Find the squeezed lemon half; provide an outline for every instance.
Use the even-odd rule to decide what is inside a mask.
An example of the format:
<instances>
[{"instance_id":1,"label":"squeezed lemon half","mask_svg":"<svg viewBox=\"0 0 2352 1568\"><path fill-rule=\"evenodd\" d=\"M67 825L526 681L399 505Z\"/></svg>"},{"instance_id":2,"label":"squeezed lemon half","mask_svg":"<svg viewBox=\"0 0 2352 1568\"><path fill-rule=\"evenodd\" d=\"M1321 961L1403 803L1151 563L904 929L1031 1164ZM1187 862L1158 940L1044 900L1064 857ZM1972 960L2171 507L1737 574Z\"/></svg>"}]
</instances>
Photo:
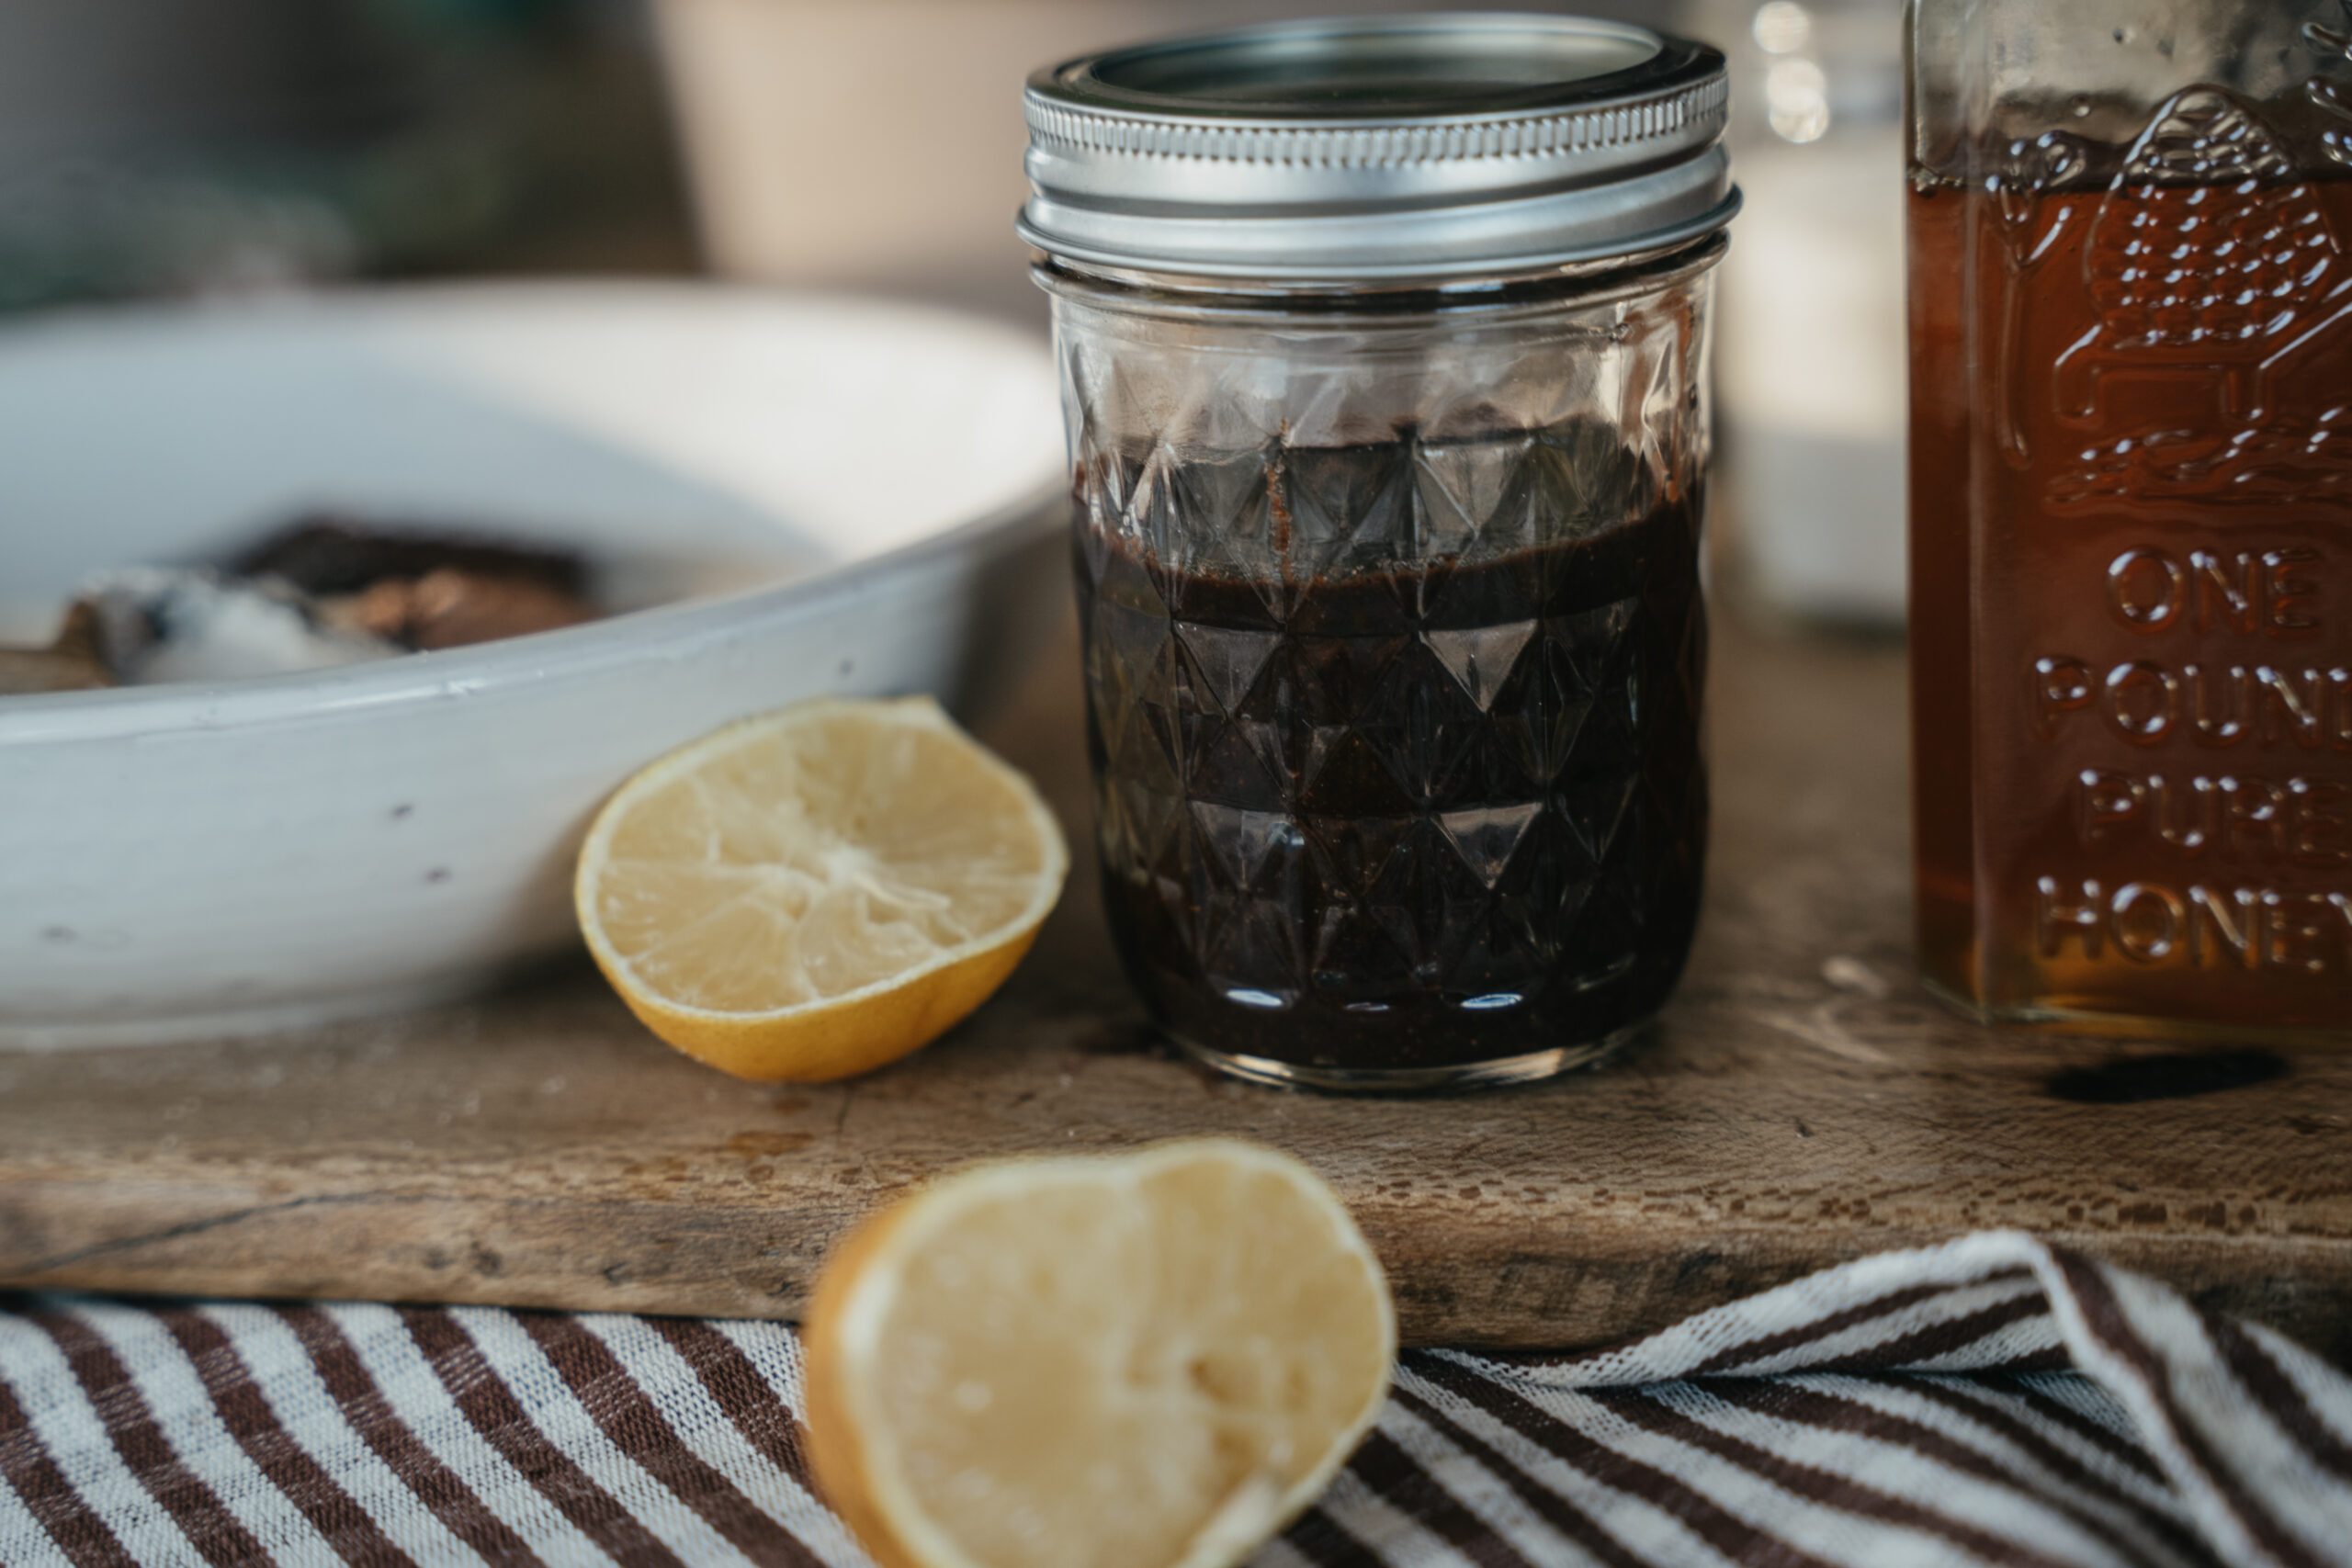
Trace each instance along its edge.
<instances>
[{"instance_id":1,"label":"squeezed lemon half","mask_svg":"<svg viewBox=\"0 0 2352 1568\"><path fill-rule=\"evenodd\" d=\"M885 701L819 700L730 726L663 757L623 784L594 819L578 860L574 905L592 955L629 1008L661 1038L689 1055L739 1077L763 1081L832 1079L869 1070L920 1048L971 1012L1010 976L1057 898L1069 868L1068 848L1054 817L1027 780L959 729L929 697Z\"/></svg>"},{"instance_id":2,"label":"squeezed lemon half","mask_svg":"<svg viewBox=\"0 0 2352 1568\"><path fill-rule=\"evenodd\" d=\"M1292 1157L1245 1143L1204 1139L1121 1156L1017 1161L950 1177L865 1224L827 1260L805 1327L808 1414L815 1471L825 1495L885 1568L1226 1568L1241 1561L1317 1497L1378 1415L1396 1351L1395 1317L1383 1272L1351 1218L1319 1177Z\"/></svg>"}]
</instances>

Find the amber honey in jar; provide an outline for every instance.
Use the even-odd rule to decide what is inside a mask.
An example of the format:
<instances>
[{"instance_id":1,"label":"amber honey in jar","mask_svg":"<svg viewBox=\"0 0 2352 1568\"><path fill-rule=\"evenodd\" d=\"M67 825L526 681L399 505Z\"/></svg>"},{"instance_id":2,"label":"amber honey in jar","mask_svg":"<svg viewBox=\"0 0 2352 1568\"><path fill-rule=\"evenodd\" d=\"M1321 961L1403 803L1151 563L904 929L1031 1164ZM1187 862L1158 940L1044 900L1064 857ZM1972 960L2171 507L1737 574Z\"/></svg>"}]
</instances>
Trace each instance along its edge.
<instances>
[{"instance_id":1,"label":"amber honey in jar","mask_svg":"<svg viewBox=\"0 0 2352 1568\"><path fill-rule=\"evenodd\" d=\"M2153 1030L2352 1032L2352 15L2344 0L1915 0L1910 22L1911 607L1919 939L1929 980L1986 1017Z\"/></svg>"}]
</instances>

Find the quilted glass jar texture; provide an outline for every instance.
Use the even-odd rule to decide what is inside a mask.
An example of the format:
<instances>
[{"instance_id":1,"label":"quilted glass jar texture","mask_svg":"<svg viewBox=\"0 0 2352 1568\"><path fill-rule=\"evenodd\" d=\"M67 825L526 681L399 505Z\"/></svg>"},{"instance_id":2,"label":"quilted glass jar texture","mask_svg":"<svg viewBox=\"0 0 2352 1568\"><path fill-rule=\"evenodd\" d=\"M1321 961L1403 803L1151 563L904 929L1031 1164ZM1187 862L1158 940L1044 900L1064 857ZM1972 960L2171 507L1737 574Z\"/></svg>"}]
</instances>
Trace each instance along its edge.
<instances>
[{"instance_id":1,"label":"quilted glass jar texture","mask_svg":"<svg viewBox=\"0 0 2352 1568\"><path fill-rule=\"evenodd\" d=\"M1697 563L1709 438L1703 387L1707 276L1718 243L1631 276L1513 292L1485 304L1409 294L1310 309L1182 302L1051 276L1073 456L1073 529L1106 910L1129 973L1157 1019L1188 1045L1257 1076L1374 1085L1401 1075L1530 1077L1608 1050L1656 1012L1679 973L1696 918L1707 814L1697 722L1706 641Z\"/></svg>"}]
</instances>

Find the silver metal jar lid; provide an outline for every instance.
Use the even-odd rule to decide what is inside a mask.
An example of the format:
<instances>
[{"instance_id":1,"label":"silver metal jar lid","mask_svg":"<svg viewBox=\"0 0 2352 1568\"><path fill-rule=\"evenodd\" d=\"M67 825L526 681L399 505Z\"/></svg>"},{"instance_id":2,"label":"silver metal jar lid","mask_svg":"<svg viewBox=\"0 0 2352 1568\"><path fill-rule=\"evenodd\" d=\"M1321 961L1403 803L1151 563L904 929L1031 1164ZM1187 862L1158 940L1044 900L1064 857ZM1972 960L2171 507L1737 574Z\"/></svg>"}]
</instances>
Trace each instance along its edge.
<instances>
[{"instance_id":1,"label":"silver metal jar lid","mask_svg":"<svg viewBox=\"0 0 2352 1568\"><path fill-rule=\"evenodd\" d=\"M1728 107L1724 57L1713 48L1621 23L1563 16L1449 12L1256 26L1094 53L1034 73L1025 93L1032 194L1016 227L1023 239L1049 254L1085 265L1182 275L1311 283L1511 274L1660 250L1723 228L1740 205L1721 141Z\"/></svg>"}]
</instances>

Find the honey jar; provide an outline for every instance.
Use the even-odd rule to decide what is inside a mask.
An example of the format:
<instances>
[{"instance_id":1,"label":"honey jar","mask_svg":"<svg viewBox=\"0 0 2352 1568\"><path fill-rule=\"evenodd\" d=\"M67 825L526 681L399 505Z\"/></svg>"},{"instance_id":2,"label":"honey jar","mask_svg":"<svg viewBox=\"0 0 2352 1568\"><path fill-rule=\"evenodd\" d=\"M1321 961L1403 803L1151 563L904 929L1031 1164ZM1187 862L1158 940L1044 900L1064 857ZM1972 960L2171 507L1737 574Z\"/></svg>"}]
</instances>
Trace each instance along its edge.
<instances>
[{"instance_id":1,"label":"honey jar","mask_svg":"<svg viewBox=\"0 0 2352 1568\"><path fill-rule=\"evenodd\" d=\"M1919 938L1929 981L1983 1017L2153 1032L2352 1032L2352 7L2343 0L1914 0L1910 26L1911 616Z\"/></svg>"}]
</instances>

